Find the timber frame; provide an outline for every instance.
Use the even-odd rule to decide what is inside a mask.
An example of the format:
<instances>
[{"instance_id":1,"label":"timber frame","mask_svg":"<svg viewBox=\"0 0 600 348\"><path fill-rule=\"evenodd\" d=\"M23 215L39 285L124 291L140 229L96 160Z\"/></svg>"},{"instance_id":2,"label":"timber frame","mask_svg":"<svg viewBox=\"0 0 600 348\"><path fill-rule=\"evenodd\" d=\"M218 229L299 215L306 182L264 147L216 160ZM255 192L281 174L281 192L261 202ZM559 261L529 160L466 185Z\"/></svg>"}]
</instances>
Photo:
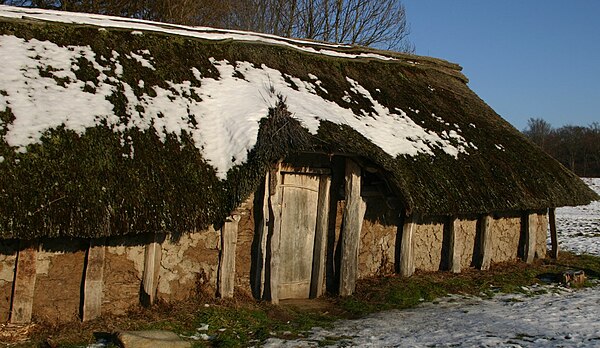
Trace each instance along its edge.
<instances>
[{"instance_id":1,"label":"timber frame","mask_svg":"<svg viewBox=\"0 0 600 348\"><path fill-rule=\"evenodd\" d=\"M280 299L281 259L291 256L281 254L281 231L283 203L283 189L289 185L283 184L283 177L287 174L304 174L318 177L318 190L316 206L317 211L315 228L314 245L312 252L312 265L309 298L319 297L334 283L335 292L343 296L351 295L354 291L358 274L358 264L359 240L367 203L361 197L361 166L351 156L337 156L342 159L343 167L338 166L339 173L334 173L333 164L317 166L294 165L281 161L274 165L265 177L263 189L261 213L256 224L255 238L257 247L253 277L254 286L253 291L255 297L268 300L276 304ZM332 178L339 175L343 180L345 201L342 226L339 243L341 257L335 273L335 279L327 279L332 275L326 270L332 265L327 265L333 258L328 255L331 243L328 239L332 237L330 229L332 215L331 208L336 206L337 197L332 192ZM224 275L226 265L221 262L219 272Z\"/></svg>"},{"instance_id":2,"label":"timber frame","mask_svg":"<svg viewBox=\"0 0 600 348\"><path fill-rule=\"evenodd\" d=\"M317 160L315 166L307 165L305 160L295 164L294 160L280 161L273 165L265 176L260 199L261 204L254 238L258 247L255 253L252 290L255 298L268 300L275 304L282 300L280 292L280 281L282 276L281 261L292 256L282 254L282 213L284 209L283 189L291 185L284 183L283 177L288 174L304 174L318 177L318 196L314 243L312 251L312 268L308 298L316 298L328 291L344 296L353 295L359 275L359 254L361 246L361 236L368 198L383 199L360 180L366 173L377 173L379 169L373 167L360 158L336 153L338 166L329 158L329 166ZM461 222L470 219L464 216L449 216L444 219L444 231L448 238L442 258L446 263L445 269L453 273L459 273L466 267L474 266L481 270L490 270L494 257L494 223L499 217L490 213L478 215L474 220L477 245L473 247L473 264L465 264L461 257L462 250L466 247L459 234ZM407 278L413 275L416 269L414 243L415 234L425 218L421 215L405 213L397 204L395 209L402 212L397 225L395 260L395 272ZM235 271L234 261L226 261L235 255L235 236L224 231L238 229L228 227L231 223L236 224L239 218L232 217L225 223L222 235L222 248L219 266L218 294L222 297L232 297ZM534 257L545 257L536 253L537 214L546 214L539 211L522 211L521 228L523 245L519 254L523 261L532 262ZM343 204L339 235L331 231L333 207L337 206L337 190L342 193ZM340 255L332 266L331 245L333 241L338 245ZM323 156L323 154L303 154L307 156ZM224 290L224 281L228 284ZM333 272L326 271L333 267Z\"/></svg>"},{"instance_id":3,"label":"timber frame","mask_svg":"<svg viewBox=\"0 0 600 348\"><path fill-rule=\"evenodd\" d=\"M393 271L403 277L411 277L418 268L416 243L429 217L405 211L400 203L388 204L391 199L374 187L372 175L379 177L379 169L360 157L337 154L323 160L325 154L302 154L303 160L293 159L275 163L266 174L261 188L256 193L254 211L259 213L255 215L253 236L256 249L252 260L253 266L250 284L254 296L276 304L289 297L281 295L281 281L284 275L283 262L294 257L282 253L283 233L282 225L286 201L284 189L297 188L296 184L285 182L287 176L311 177L315 184L310 189L314 198L314 237L311 241L310 258L310 280L304 298L317 298L326 292L347 296L354 294L357 280L366 274L360 270L364 238L371 230L364 230L371 222L367 222L367 204L386 202L389 210L400 214L395 223L393 262ZM468 266L488 271L496 259L498 225L503 220L502 214L489 213L469 216L452 215L438 218L443 227L445 243L441 250L442 265L439 269L458 274ZM81 295L80 317L85 322L102 316L106 286L106 267L110 246L107 237L87 240ZM248 213L241 208L229 214L217 232L219 240L215 294L222 298L232 298L241 284L235 261L244 250L240 250L238 236L241 231L240 223ZM32 320L34 291L36 284L36 262L40 248L37 242L20 240L16 257L14 283L12 289L10 319L11 323L26 323ZM552 242L551 257L557 257L558 249L554 208L547 210L528 210L513 214L514 220L519 222L520 232L512 238L520 239L518 255L524 262L531 263L535 258L544 257L540 250L540 223L547 214ZM143 305L151 306L159 296L159 284L166 243L164 234L150 234L143 238L143 269L141 275L140 300ZM464 243L465 221L474 227L474 241ZM472 247L473 263L465 263L464 250ZM314 160L314 165L307 164L306 157Z\"/></svg>"}]
</instances>

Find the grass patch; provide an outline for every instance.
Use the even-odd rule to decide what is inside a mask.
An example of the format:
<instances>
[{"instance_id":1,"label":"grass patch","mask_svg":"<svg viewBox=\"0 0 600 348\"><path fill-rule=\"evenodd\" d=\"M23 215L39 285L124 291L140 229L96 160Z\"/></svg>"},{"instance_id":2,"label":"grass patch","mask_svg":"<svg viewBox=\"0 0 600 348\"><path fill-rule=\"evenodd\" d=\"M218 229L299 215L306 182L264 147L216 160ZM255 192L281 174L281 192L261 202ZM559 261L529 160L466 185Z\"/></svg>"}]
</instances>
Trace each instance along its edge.
<instances>
[{"instance_id":1,"label":"grass patch","mask_svg":"<svg viewBox=\"0 0 600 348\"><path fill-rule=\"evenodd\" d=\"M572 269L584 270L588 278L598 279L600 274L600 257L575 255L563 252L558 260L538 260L532 265L517 263L495 264L490 271L484 272L471 269L464 270L460 275L447 272L418 272L410 278L397 277L373 278L359 281L354 295L342 298L333 296L312 300L283 301L279 307L239 295L235 300L220 300L205 296L173 303L160 303L149 309L137 308L125 316L105 317L87 324L78 322L59 325L40 323L34 330L30 341L16 347L82 347L95 341L102 334L107 335L120 330L169 330L188 337L203 333L209 336L210 340L193 341L194 347L236 347L259 344L270 337L295 338L305 335L314 326L329 327L337 319L356 318L381 310L410 308L424 302L434 302L438 298L452 293L469 295L490 296L500 292L524 292L525 287L551 279L558 280L564 271ZM343 341L347 337L327 337L321 344ZM209 329L199 331L197 329L207 325Z\"/></svg>"}]
</instances>

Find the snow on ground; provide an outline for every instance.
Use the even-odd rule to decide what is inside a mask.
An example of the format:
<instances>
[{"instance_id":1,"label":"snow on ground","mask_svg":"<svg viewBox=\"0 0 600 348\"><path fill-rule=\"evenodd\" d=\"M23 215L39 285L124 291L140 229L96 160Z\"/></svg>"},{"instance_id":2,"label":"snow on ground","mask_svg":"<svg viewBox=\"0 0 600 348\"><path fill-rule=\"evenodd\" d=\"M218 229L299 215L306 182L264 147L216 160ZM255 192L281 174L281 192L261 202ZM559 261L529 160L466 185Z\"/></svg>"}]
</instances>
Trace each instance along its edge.
<instances>
[{"instance_id":1,"label":"snow on ground","mask_svg":"<svg viewBox=\"0 0 600 348\"><path fill-rule=\"evenodd\" d=\"M596 201L586 206L574 207L564 207L556 210L557 230L559 234L559 249L568 250L573 252L600 255L600 201ZM600 193L600 178L584 178L583 180L598 193Z\"/></svg>"},{"instance_id":2,"label":"snow on ground","mask_svg":"<svg viewBox=\"0 0 600 348\"><path fill-rule=\"evenodd\" d=\"M452 296L441 299L439 303L427 303L413 309L401 311L397 310L379 313L363 319L339 322L332 330L316 328L307 340L285 341L271 338L264 347L317 347L320 340L342 338L333 346L356 347L550 347L564 346L597 347L600 343L600 323L597 319L600 305L600 291L593 289L578 291L569 291L565 289L557 289L558 293L551 293L528 298L524 295L500 295L491 300L469 297Z\"/></svg>"},{"instance_id":3,"label":"snow on ground","mask_svg":"<svg viewBox=\"0 0 600 348\"><path fill-rule=\"evenodd\" d=\"M553 285L524 288L525 294L502 294L490 299L454 295L440 299L437 303L427 303L411 310L381 312L361 319L340 321L331 329L314 328L307 338L293 340L269 339L264 347L310 347L327 346L326 342L333 342L332 347L600 347L600 286L577 291ZM557 209L556 215L560 244L564 250L600 255L600 200L583 207L569 207ZM600 179L584 179L595 191L600 193Z\"/></svg>"}]
</instances>

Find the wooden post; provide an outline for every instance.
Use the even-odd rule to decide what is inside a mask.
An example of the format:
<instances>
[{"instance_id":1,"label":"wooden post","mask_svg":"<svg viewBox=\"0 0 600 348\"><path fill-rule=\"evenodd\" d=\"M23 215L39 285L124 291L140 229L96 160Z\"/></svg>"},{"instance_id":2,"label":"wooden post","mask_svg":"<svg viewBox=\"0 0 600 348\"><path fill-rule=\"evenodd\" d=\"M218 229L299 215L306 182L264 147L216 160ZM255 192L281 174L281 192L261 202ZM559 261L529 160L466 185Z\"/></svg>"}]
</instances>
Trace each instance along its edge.
<instances>
[{"instance_id":1,"label":"wooden post","mask_svg":"<svg viewBox=\"0 0 600 348\"><path fill-rule=\"evenodd\" d=\"M221 298L232 298L234 294L235 278L235 263L238 228L238 224L240 220L240 215L232 215L227 218L222 228L221 235L221 250L219 268L218 293Z\"/></svg>"},{"instance_id":2,"label":"wooden post","mask_svg":"<svg viewBox=\"0 0 600 348\"><path fill-rule=\"evenodd\" d=\"M555 208L550 208L549 211L549 225L550 229L551 245L551 257L555 259L558 259L559 249L557 233L556 224L555 212Z\"/></svg>"},{"instance_id":3,"label":"wooden post","mask_svg":"<svg viewBox=\"0 0 600 348\"><path fill-rule=\"evenodd\" d=\"M32 242L20 240L19 245L19 250L17 254L17 259L15 265L15 275L13 284L13 288L11 308L10 322L16 324L30 323L32 316L33 302L36 279L36 270L37 252L38 246L36 242Z\"/></svg>"},{"instance_id":4,"label":"wooden post","mask_svg":"<svg viewBox=\"0 0 600 348\"><path fill-rule=\"evenodd\" d=\"M145 250L144 269L143 273L142 286L143 291L142 296L142 303L147 306L154 304L156 297L158 285L158 279L160 268L160 263L162 256L162 245L158 241L157 236L155 233L151 242L146 245Z\"/></svg>"},{"instance_id":5,"label":"wooden post","mask_svg":"<svg viewBox=\"0 0 600 348\"><path fill-rule=\"evenodd\" d=\"M343 222L343 226L341 240L340 288L339 292L341 296L346 296L350 295L354 292L355 288L358 270L358 257L360 234L364 216L366 209L366 205L361 196L361 179L360 166L350 159L346 159L346 163L345 178L346 176L345 195L346 203L344 211Z\"/></svg>"},{"instance_id":6,"label":"wooden post","mask_svg":"<svg viewBox=\"0 0 600 348\"><path fill-rule=\"evenodd\" d=\"M265 177L264 186L264 191L262 203L262 221L258 225L257 237L258 241L256 264L254 278L255 290L255 295L257 299L263 299L265 294L265 275L266 267L267 241L269 226L269 173L267 173Z\"/></svg>"},{"instance_id":7,"label":"wooden post","mask_svg":"<svg viewBox=\"0 0 600 348\"><path fill-rule=\"evenodd\" d=\"M524 260L528 263L532 263L534 259L535 255L536 240L537 218L537 213L527 213L526 217L523 219L525 224L524 228L526 233L525 244L525 249Z\"/></svg>"},{"instance_id":8,"label":"wooden post","mask_svg":"<svg viewBox=\"0 0 600 348\"><path fill-rule=\"evenodd\" d=\"M449 252L449 270L453 273L461 273L461 257L460 253L461 247L457 233L457 226L459 219L455 217L451 217L448 228L450 229Z\"/></svg>"},{"instance_id":9,"label":"wooden post","mask_svg":"<svg viewBox=\"0 0 600 348\"><path fill-rule=\"evenodd\" d=\"M269 206L273 220L273 224L270 247L270 289L271 301L274 305L279 303L279 272L280 250L281 223L282 203L282 190L280 186L282 182L281 166L281 162L279 162L274 170L270 172L269 195Z\"/></svg>"},{"instance_id":10,"label":"wooden post","mask_svg":"<svg viewBox=\"0 0 600 348\"><path fill-rule=\"evenodd\" d=\"M329 175L321 175L319 184L319 188L317 208L317 216L315 236L315 243L313 255L313 265L311 277L311 284L310 297L315 298L321 296L323 293L323 287L325 272L328 228L329 224L329 215L330 193L331 179Z\"/></svg>"},{"instance_id":11,"label":"wooden post","mask_svg":"<svg viewBox=\"0 0 600 348\"><path fill-rule=\"evenodd\" d=\"M405 216L403 220L401 238L400 248L399 263L399 274L404 277L409 277L413 275L415 270L414 256L413 245L413 236L416 226L416 218L413 214L413 216Z\"/></svg>"},{"instance_id":12,"label":"wooden post","mask_svg":"<svg viewBox=\"0 0 600 348\"><path fill-rule=\"evenodd\" d=\"M103 288L103 276L105 257L106 239L104 238L97 240L91 239L86 255L85 270L85 274L83 294L82 313L81 312L82 321L88 321L100 317L101 311Z\"/></svg>"},{"instance_id":13,"label":"wooden post","mask_svg":"<svg viewBox=\"0 0 600 348\"><path fill-rule=\"evenodd\" d=\"M492 253L492 239L490 226L491 226L492 217L489 215L485 215L480 218L480 239L481 243L480 247L481 253L480 265L480 270L489 270L491 265Z\"/></svg>"}]
</instances>

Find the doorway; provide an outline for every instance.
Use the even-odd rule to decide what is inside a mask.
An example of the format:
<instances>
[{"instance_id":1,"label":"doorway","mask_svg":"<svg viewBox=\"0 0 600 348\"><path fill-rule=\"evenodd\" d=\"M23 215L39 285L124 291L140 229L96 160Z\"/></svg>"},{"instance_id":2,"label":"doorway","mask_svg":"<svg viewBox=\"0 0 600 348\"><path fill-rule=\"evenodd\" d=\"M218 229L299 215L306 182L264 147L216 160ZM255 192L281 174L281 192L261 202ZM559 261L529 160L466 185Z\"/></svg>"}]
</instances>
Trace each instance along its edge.
<instances>
[{"instance_id":1,"label":"doorway","mask_svg":"<svg viewBox=\"0 0 600 348\"><path fill-rule=\"evenodd\" d=\"M282 256L279 265L279 278L278 291L280 299L294 298L299 299L310 297L317 216L320 177L316 175L300 173L282 173L282 202L281 223L280 252Z\"/></svg>"}]
</instances>

